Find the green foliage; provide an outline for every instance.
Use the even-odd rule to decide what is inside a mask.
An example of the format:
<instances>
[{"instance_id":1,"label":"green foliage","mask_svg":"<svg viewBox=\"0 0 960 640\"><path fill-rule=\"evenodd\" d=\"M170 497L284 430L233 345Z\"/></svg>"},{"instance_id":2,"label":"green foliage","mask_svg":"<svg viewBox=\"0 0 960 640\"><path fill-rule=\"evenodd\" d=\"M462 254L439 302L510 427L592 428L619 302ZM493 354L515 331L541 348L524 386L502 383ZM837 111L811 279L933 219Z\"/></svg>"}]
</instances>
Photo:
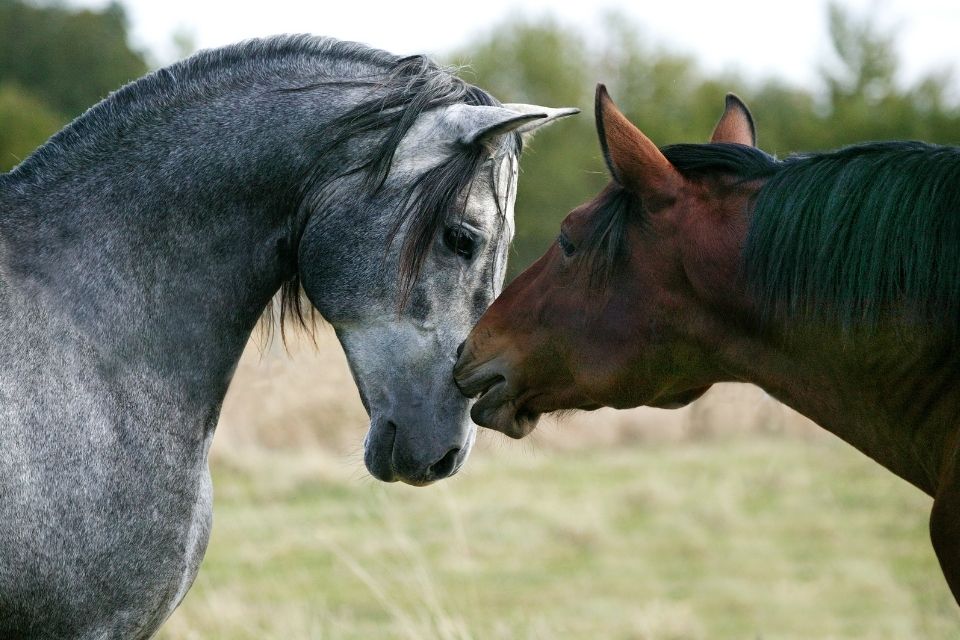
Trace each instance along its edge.
<instances>
[{"instance_id":1,"label":"green foliage","mask_svg":"<svg viewBox=\"0 0 960 640\"><path fill-rule=\"evenodd\" d=\"M60 114L53 111L43 102L13 83L0 83L0 171L7 171L31 153L37 145L61 128L65 120Z\"/></svg>"},{"instance_id":2,"label":"green foliage","mask_svg":"<svg viewBox=\"0 0 960 640\"><path fill-rule=\"evenodd\" d=\"M146 73L148 66L142 54L130 48L127 42L127 20L122 6L115 2L100 11L76 10L60 4L41 5L15 0L0 0L0 170L8 169L68 121L121 85Z\"/></svg>"},{"instance_id":3,"label":"green foliage","mask_svg":"<svg viewBox=\"0 0 960 640\"><path fill-rule=\"evenodd\" d=\"M960 142L960 105L950 105L945 94L952 82L949 71L928 74L912 87L900 89L897 79L900 63L896 52L894 32L881 30L869 16L852 16L834 3L828 9L830 39L836 59L835 64L820 68L827 90L828 109L823 127L832 125L831 136L823 139L820 148L868 140L905 138L955 144Z\"/></svg>"},{"instance_id":4,"label":"green foliage","mask_svg":"<svg viewBox=\"0 0 960 640\"><path fill-rule=\"evenodd\" d=\"M608 179L593 126L593 83L604 81L622 110L658 144L705 141L722 110L724 93L734 91L748 102L757 121L760 147L780 156L799 151L828 150L856 142L893 139L915 139L948 144L960 144L960 106L948 98L952 75L947 71L930 74L908 88L899 83L895 33L881 30L868 16L853 15L833 4L827 13L834 58L819 69L825 91L792 86L777 78L749 81L731 74L706 78L694 58L648 47L642 29L621 13L606 15L601 42L590 43L581 32L550 19L510 19L451 56L454 61L471 63L464 76L505 101L580 107L585 113L538 134L525 157L517 207L517 233L510 271L513 276L539 256L556 236L559 223L570 209L593 196Z\"/></svg>"},{"instance_id":5,"label":"green foliage","mask_svg":"<svg viewBox=\"0 0 960 640\"><path fill-rule=\"evenodd\" d=\"M664 446L642 441L607 449L583 446L568 452L494 445L495 452L474 454L465 472L429 490L359 481L358 459L344 466L326 453L249 457L233 462L213 462L217 522L197 582L160 633L160 638L290 639L295 638L438 640L501 639L707 640L712 639L955 640L960 630L957 613L930 546L927 525L930 499L837 440L750 436ZM614 427L595 418L591 426L600 431Z\"/></svg>"},{"instance_id":6,"label":"green foliage","mask_svg":"<svg viewBox=\"0 0 960 640\"><path fill-rule=\"evenodd\" d=\"M60 5L38 6L14 0L0 0L0 80L13 80L69 117L74 117L124 83L145 74L148 67L142 54L132 50L127 43L127 26L125 13L121 5L113 2L101 11L75 10Z\"/></svg>"},{"instance_id":7,"label":"green foliage","mask_svg":"<svg viewBox=\"0 0 960 640\"><path fill-rule=\"evenodd\" d=\"M895 91L895 78L898 62L894 46L895 38L891 32L882 32L870 18L856 19L835 3L831 3L828 8L829 31L832 48L841 63L837 66L821 68L821 73L825 79L833 108L847 101L871 102L881 100Z\"/></svg>"}]
</instances>

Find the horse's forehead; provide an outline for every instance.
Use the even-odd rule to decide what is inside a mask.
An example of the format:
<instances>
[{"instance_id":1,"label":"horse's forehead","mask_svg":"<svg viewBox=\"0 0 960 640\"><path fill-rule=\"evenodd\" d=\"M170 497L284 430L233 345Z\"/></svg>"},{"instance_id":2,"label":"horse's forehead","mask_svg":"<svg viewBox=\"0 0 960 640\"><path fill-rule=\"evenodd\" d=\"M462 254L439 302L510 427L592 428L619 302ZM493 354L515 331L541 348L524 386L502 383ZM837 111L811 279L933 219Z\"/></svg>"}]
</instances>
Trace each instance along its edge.
<instances>
[{"instance_id":1,"label":"horse's forehead","mask_svg":"<svg viewBox=\"0 0 960 640\"><path fill-rule=\"evenodd\" d=\"M495 195L502 200L515 190L518 176L519 164L517 156L512 153L506 153L494 156L488 159L477 176L471 193L478 192L484 196L490 196Z\"/></svg>"},{"instance_id":2,"label":"horse's forehead","mask_svg":"<svg viewBox=\"0 0 960 640\"><path fill-rule=\"evenodd\" d=\"M395 172L410 175L420 174L439 165L452 156L460 151L460 143L457 139L457 132L452 129L444 117L444 109L432 109L421 114L403 137L395 152L391 166ZM510 180L511 171L502 170L496 173ZM499 184L495 187L502 192L506 184ZM507 157L514 154L501 154Z\"/></svg>"},{"instance_id":3,"label":"horse's forehead","mask_svg":"<svg viewBox=\"0 0 960 640\"><path fill-rule=\"evenodd\" d=\"M507 153L499 158L499 170L495 173L496 187L497 193L505 195L515 191L515 186L517 182L519 169L519 158L514 153Z\"/></svg>"},{"instance_id":4,"label":"horse's forehead","mask_svg":"<svg viewBox=\"0 0 960 640\"><path fill-rule=\"evenodd\" d=\"M568 213L562 224L563 227L568 230L576 230L588 226L597 212L597 207L591 202L577 207Z\"/></svg>"},{"instance_id":5,"label":"horse's forehead","mask_svg":"<svg viewBox=\"0 0 960 640\"><path fill-rule=\"evenodd\" d=\"M501 209L504 213L507 227L506 239L508 243L512 238L515 230L514 211L514 203L516 198L519 167L519 157L513 153L507 153L501 159L500 169L496 174L497 184L497 197L501 199Z\"/></svg>"},{"instance_id":6,"label":"horse's forehead","mask_svg":"<svg viewBox=\"0 0 960 640\"><path fill-rule=\"evenodd\" d=\"M615 187L610 185L602 191L593 199L578 206L568 213L562 223L563 228L570 232L575 232L582 229L586 229L592 226L594 221L599 214L604 204L608 199L608 192Z\"/></svg>"},{"instance_id":7,"label":"horse's forehead","mask_svg":"<svg viewBox=\"0 0 960 640\"><path fill-rule=\"evenodd\" d=\"M392 167L394 171L412 174L418 174L428 170L440 164L454 152L453 141L452 137L448 135L439 110L431 110L420 115L404 136L397 148L393 158Z\"/></svg>"},{"instance_id":8,"label":"horse's forehead","mask_svg":"<svg viewBox=\"0 0 960 640\"><path fill-rule=\"evenodd\" d=\"M495 227L500 224L496 221L501 215L512 235L514 222L514 206L519 165L518 158L514 153L507 153L487 160L488 164L480 172L471 188L467 204L467 213L474 222Z\"/></svg>"}]
</instances>

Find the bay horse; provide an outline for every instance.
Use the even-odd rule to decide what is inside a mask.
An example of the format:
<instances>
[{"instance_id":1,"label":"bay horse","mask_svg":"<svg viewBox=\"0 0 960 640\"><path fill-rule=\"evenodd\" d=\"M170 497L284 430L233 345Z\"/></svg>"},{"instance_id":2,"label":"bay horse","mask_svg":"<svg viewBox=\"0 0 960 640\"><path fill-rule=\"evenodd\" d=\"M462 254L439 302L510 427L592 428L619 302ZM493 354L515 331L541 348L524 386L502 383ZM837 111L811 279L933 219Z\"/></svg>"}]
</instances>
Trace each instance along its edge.
<instances>
[{"instance_id":1,"label":"bay horse","mask_svg":"<svg viewBox=\"0 0 960 640\"><path fill-rule=\"evenodd\" d=\"M673 408L689 404L717 381L753 382L934 498L929 527L933 546L953 595L960 602L960 333L960 148L911 142L880 142L777 160L756 148L754 120L744 104L731 94L709 144L680 144L659 148L620 112L601 84L596 93L596 127L612 181L595 199L573 210L563 221L556 244L509 285L479 321L462 347L454 376L466 395L480 396L471 413L476 423L518 438L532 431L540 413L571 409L647 406Z\"/></svg>"},{"instance_id":2,"label":"bay horse","mask_svg":"<svg viewBox=\"0 0 960 640\"><path fill-rule=\"evenodd\" d=\"M0 180L0 638L149 638L175 608L195 578L208 540L213 509L208 454L223 397L248 337L279 289L283 311L305 320L299 290L337 331L371 420L365 443L365 464L376 478L422 485L455 473L467 456L475 436L468 405L450 378L456 348L501 286L511 236L521 135L576 110L503 104L422 56L401 57L353 43L309 36L282 36L206 51L129 84L83 114Z\"/></svg>"}]
</instances>

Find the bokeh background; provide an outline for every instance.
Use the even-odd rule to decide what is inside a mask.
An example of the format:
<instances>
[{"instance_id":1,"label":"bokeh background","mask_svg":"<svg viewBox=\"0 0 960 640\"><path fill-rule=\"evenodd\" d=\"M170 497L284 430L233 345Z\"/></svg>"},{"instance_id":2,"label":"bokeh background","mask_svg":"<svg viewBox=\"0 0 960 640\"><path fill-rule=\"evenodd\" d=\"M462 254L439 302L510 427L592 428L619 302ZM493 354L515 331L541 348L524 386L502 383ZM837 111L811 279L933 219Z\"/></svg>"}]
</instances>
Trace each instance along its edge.
<instances>
[{"instance_id":1,"label":"bokeh background","mask_svg":"<svg viewBox=\"0 0 960 640\"><path fill-rule=\"evenodd\" d=\"M361 443L367 421L332 331L320 325L314 338L293 334L286 345L258 333L248 347L228 395L213 448L216 515L213 538L196 585L160 634L164 638L626 638L649 640L793 638L927 639L960 637L960 613L943 582L926 534L930 499L752 386L720 385L686 410L601 411L545 422L532 437L519 443L482 431L475 456L457 477L427 489L376 483L363 469ZM501 0L456 9L448 3L357 3L350 11L286 3L138 3L0 1L0 171L11 168L54 132L119 85L202 47L280 31L305 31L361 40L402 53L427 52L505 101L581 107L585 113L539 134L523 158L511 276L553 243L560 218L607 181L591 120L593 86L603 80L626 113L658 143L706 140L731 89L749 103L758 124L760 146L779 155L892 137L960 144L960 84L953 68L960 9L954 2L757 3L742 1L706 7L680 0L655 10L643 2L595 8L592 3L534 2L526 8Z\"/></svg>"}]
</instances>

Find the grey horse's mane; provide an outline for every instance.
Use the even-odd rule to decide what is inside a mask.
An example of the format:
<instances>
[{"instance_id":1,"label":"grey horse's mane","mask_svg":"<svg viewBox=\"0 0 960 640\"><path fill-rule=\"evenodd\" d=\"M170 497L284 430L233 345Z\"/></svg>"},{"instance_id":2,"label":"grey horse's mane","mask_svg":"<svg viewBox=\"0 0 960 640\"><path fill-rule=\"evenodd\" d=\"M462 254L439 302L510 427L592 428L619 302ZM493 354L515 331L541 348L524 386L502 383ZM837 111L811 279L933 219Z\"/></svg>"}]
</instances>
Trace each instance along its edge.
<instances>
[{"instance_id":1,"label":"grey horse's mane","mask_svg":"<svg viewBox=\"0 0 960 640\"><path fill-rule=\"evenodd\" d=\"M233 88L260 87L278 94L339 87L364 91L364 99L325 124L323 140L316 143L316 163L310 175L305 175L298 198L298 215L290 216L289 245L296 248L307 216L322 204L327 189L339 178L361 172L366 193L374 196L385 183L397 146L419 116L427 110L458 103L499 106L498 100L422 55L401 57L357 43L307 35L291 35L250 40L218 49L206 50L126 85L74 120L1 180L15 178L20 189L94 162L117 146L118 140L142 121L160 117L183 104L199 102ZM491 152L520 154L520 136L510 135L497 150L465 145L439 165L420 176L404 202L390 238L405 230L400 266L400 306L404 305L428 251L451 213L463 212L470 187ZM361 157L333 176L325 159L341 150L352 137L378 135L380 142L365 145ZM298 270L282 287L279 301L281 318L291 315L305 325Z\"/></svg>"},{"instance_id":2,"label":"grey horse's mane","mask_svg":"<svg viewBox=\"0 0 960 640\"><path fill-rule=\"evenodd\" d=\"M203 50L190 57L142 77L121 87L83 113L52 137L14 170L19 182L41 179L51 170L69 168L72 164L94 159L96 153L112 149L117 136L129 130L145 118L162 114L179 105L220 94L227 88L289 82L295 84L306 76L321 71L325 77L353 73L371 75L384 72L399 60L397 56L356 43L307 35L289 35L245 41L217 49ZM324 65L318 70L318 61Z\"/></svg>"}]
</instances>

